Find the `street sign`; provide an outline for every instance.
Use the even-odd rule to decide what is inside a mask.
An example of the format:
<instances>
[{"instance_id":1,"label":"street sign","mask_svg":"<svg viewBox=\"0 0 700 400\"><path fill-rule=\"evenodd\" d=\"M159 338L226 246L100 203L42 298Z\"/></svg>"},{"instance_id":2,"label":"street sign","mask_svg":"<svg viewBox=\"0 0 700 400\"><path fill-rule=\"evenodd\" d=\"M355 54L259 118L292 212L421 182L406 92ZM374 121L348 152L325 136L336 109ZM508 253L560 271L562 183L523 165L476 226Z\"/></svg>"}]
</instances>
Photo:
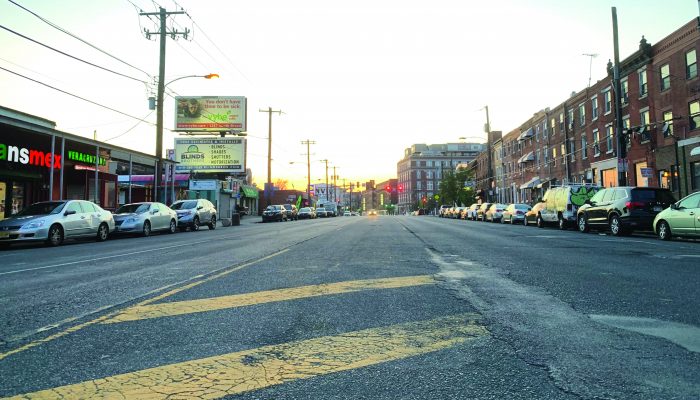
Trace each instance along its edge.
<instances>
[{"instance_id":1,"label":"street sign","mask_svg":"<svg viewBox=\"0 0 700 400\"><path fill-rule=\"evenodd\" d=\"M640 168L640 172L641 176L647 178L651 178L655 175L653 173L653 168Z\"/></svg>"},{"instance_id":2,"label":"street sign","mask_svg":"<svg viewBox=\"0 0 700 400\"><path fill-rule=\"evenodd\" d=\"M189 190L218 190L218 180L190 180L189 185Z\"/></svg>"}]
</instances>

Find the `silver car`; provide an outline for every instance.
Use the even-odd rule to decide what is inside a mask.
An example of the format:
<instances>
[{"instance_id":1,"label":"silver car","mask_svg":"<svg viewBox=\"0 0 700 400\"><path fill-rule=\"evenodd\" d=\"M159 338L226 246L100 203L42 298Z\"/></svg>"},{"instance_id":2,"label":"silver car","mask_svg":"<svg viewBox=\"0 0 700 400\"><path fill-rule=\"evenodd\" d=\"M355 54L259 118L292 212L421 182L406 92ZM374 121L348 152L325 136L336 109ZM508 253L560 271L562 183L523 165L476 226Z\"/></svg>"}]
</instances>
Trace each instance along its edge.
<instances>
[{"instance_id":1,"label":"silver car","mask_svg":"<svg viewBox=\"0 0 700 400\"><path fill-rule=\"evenodd\" d=\"M115 232L130 233L139 233L144 236L148 236L154 231L166 231L170 233L175 233L177 229L177 213L164 204L156 202L142 202L123 205L114 212Z\"/></svg>"},{"instance_id":2,"label":"silver car","mask_svg":"<svg viewBox=\"0 0 700 400\"><path fill-rule=\"evenodd\" d=\"M33 241L45 241L48 245L57 246L63 243L64 239L93 236L99 241L105 241L115 226L112 214L92 202L80 200L61 200L35 203L9 218L0 221L0 244Z\"/></svg>"}]
</instances>

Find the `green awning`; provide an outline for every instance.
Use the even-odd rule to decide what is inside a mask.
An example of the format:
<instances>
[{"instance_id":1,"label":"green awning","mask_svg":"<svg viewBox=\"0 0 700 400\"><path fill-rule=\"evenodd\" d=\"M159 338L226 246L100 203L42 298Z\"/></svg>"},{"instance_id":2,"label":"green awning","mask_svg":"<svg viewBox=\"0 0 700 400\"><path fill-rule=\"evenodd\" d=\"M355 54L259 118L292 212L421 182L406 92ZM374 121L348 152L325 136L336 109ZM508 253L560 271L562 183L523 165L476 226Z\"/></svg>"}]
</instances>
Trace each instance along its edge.
<instances>
[{"instance_id":1,"label":"green awning","mask_svg":"<svg viewBox=\"0 0 700 400\"><path fill-rule=\"evenodd\" d=\"M241 184L242 193L244 197L253 198L258 198L259 196L259 192L257 188L252 186L242 185Z\"/></svg>"}]
</instances>

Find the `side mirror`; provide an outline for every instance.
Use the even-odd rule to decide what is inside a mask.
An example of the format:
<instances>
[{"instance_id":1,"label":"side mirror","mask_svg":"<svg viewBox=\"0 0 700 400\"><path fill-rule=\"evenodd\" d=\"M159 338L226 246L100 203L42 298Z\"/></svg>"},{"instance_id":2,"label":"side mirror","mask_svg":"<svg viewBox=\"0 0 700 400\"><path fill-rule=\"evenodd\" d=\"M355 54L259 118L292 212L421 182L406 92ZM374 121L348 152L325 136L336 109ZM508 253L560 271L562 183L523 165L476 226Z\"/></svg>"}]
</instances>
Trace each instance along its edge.
<instances>
[{"instance_id":1,"label":"side mirror","mask_svg":"<svg viewBox=\"0 0 700 400\"><path fill-rule=\"evenodd\" d=\"M538 203L543 201L544 200L540 197L538 197L536 201L537 203L538 201Z\"/></svg>"},{"instance_id":2,"label":"side mirror","mask_svg":"<svg viewBox=\"0 0 700 400\"><path fill-rule=\"evenodd\" d=\"M151 212L151 214L155 214L159 212L159 209L153 209Z\"/></svg>"},{"instance_id":3,"label":"side mirror","mask_svg":"<svg viewBox=\"0 0 700 400\"><path fill-rule=\"evenodd\" d=\"M199 210L203 209L203 206L199 206L195 209Z\"/></svg>"},{"instance_id":4,"label":"side mirror","mask_svg":"<svg viewBox=\"0 0 700 400\"><path fill-rule=\"evenodd\" d=\"M76 214L76 211L74 210L69 210L64 212L64 216L67 216Z\"/></svg>"},{"instance_id":5,"label":"side mirror","mask_svg":"<svg viewBox=\"0 0 700 400\"><path fill-rule=\"evenodd\" d=\"M670 208L674 210L679 210L680 208L680 207L678 203L674 203L670 205Z\"/></svg>"}]
</instances>

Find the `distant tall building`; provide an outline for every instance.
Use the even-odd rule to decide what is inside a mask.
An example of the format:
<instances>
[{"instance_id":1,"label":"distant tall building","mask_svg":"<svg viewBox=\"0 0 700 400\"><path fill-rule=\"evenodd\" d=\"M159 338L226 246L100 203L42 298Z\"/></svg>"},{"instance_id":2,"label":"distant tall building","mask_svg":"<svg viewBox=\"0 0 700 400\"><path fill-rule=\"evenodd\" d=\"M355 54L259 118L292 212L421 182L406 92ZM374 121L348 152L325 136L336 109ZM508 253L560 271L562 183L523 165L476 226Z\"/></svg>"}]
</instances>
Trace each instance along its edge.
<instances>
[{"instance_id":1,"label":"distant tall building","mask_svg":"<svg viewBox=\"0 0 700 400\"><path fill-rule=\"evenodd\" d=\"M448 143L446 144L415 144L405 150L404 158L397 163L397 169L398 185L402 185L403 191L398 196L398 211L402 212L412 210L414 206L421 203L423 198L432 198L439 190L439 184L444 172L450 170L454 171L459 164L467 164L476 158L479 153L486 150L487 146L485 143Z\"/></svg>"}]
</instances>

